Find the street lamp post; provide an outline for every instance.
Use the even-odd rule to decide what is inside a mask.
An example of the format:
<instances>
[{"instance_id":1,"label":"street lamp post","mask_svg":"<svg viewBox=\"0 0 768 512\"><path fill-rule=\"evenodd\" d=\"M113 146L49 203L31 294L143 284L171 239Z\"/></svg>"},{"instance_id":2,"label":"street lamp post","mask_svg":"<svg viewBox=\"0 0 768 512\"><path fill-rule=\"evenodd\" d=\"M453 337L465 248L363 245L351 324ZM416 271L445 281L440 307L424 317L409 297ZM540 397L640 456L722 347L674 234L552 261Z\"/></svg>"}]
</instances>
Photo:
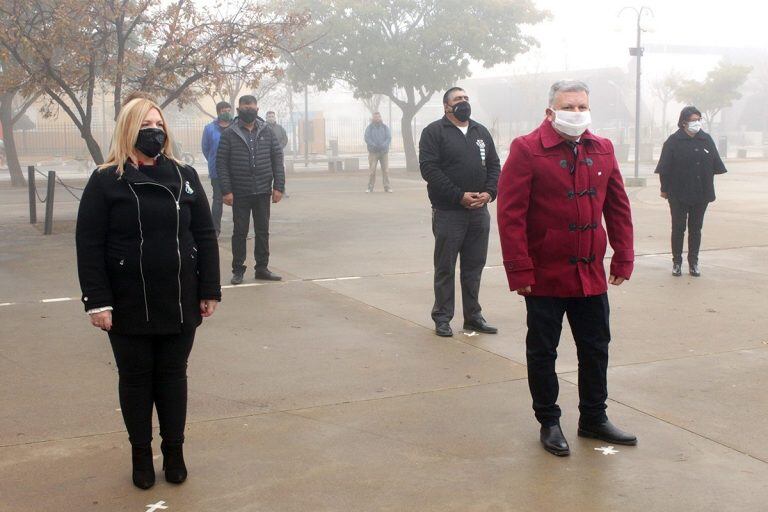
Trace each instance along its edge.
<instances>
[{"instance_id":1,"label":"street lamp post","mask_svg":"<svg viewBox=\"0 0 768 512\"><path fill-rule=\"evenodd\" d=\"M634 180L628 180L628 184L632 186L645 186L645 179L639 178L640 134L641 100L641 59L645 50L641 45L641 35L643 31L641 24L642 15L647 11L653 17L653 10L646 6L643 6L638 9L634 7L624 7L619 11L618 16L621 16L625 10L630 10L635 12L637 16L636 27L636 46L629 49L630 56L636 57L636 100L635 123L635 141L634 164Z\"/></svg>"}]
</instances>

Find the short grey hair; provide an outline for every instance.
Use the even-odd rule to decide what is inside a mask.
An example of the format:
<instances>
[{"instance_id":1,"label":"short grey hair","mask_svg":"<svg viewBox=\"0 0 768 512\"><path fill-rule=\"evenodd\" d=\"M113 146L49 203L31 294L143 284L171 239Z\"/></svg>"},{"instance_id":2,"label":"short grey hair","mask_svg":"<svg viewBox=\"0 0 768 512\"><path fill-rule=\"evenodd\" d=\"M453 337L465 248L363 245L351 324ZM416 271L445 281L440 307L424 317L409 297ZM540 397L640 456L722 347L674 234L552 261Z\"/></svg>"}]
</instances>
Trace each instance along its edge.
<instances>
[{"instance_id":1,"label":"short grey hair","mask_svg":"<svg viewBox=\"0 0 768 512\"><path fill-rule=\"evenodd\" d=\"M576 80L561 80L556 82L550 87L549 96L549 107L553 106L556 94L562 92L579 92L584 91L588 96L590 92L589 86L584 82Z\"/></svg>"}]
</instances>

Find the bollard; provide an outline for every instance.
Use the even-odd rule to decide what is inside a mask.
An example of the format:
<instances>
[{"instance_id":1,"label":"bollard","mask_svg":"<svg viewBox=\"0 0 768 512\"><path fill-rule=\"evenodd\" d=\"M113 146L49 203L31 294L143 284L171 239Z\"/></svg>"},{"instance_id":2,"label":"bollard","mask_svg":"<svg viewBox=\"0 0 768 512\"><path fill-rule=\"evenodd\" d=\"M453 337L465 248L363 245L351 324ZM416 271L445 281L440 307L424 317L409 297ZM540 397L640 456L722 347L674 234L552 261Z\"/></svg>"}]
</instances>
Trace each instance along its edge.
<instances>
[{"instance_id":1,"label":"bollard","mask_svg":"<svg viewBox=\"0 0 768 512\"><path fill-rule=\"evenodd\" d=\"M53 206L54 202L55 180L56 175L55 171L49 171L48 174L47 193L46 198L45 221L44 228L44 235L49 235L52 233L53 219Z\"/></svg>"},{"instance_id":2,"label":"bollard","mask_svg":"<svg viewBox=\"0 0 768 512\"><path fill-rule=\"evenodd\" d=\"M30 224L36 224L37 220L36 213L35 177L35 166L28 166L28 184L29 200L29 204Z\"/></svg>"}]
</instances>

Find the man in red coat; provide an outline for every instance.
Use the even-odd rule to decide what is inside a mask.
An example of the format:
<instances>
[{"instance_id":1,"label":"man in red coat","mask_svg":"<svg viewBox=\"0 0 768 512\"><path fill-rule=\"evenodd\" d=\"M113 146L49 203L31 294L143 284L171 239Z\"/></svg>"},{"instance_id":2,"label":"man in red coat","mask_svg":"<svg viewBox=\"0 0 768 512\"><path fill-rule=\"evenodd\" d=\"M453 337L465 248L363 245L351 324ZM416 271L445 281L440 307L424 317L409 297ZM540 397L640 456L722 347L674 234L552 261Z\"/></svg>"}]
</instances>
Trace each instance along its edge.
<instances>
[{"instance_id":1,"label":"man in red coat","mask_svg":"<svg viewBox=\"0 0 768 512\"><path fill-rule=\"evenodd\" d=\"M569 455L569 447L559 424L561 412L557 402L559 389L555 366L563 316L567 316L576 344L579 363L579 436L599 439L615 444L636 445L636 436L618 430L606 416L608 349L610 339L607 285L603 262L608 240L613 249L608 283L617 286L629 279L633 269L633 230L630 206L611 142L586 130L591 122L588 85L575 81L560 81L551 86L545 120L536 130L513 141L499 181L498 194L498 222L505 269L511 290L525 297L528 329L526 340L528 377L535 415L541 426L541 441L546 451L561 456Z\"/></svg>"}]
</instances>

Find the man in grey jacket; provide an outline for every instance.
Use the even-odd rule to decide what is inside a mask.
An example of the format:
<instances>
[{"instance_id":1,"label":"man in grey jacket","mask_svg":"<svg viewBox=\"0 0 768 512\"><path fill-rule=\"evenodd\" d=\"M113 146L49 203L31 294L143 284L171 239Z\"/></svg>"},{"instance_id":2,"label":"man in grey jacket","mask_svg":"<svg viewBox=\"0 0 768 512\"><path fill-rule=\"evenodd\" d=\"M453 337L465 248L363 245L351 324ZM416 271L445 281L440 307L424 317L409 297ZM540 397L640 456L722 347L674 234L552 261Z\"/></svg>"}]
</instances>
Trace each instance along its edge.
<instances>
[{"instance_id":1,"label":"man in grey jacket","mask_svg":"<svg viewBox=\"0 0 768 512\"><path fill-rule=\"evenodd\" d=\"M269 254L269 223L271 203L278 203L282 198L285 187L285 178L282 148L278 139L258 115L257 99L247 94L239 99L237 111L238 116L227 130L221 134L216 160L216 167L219 175L224 203L233 207L232 268L233 274L231 284L242 284L245 270L246 240L250 225L250 217L253 216L255 231L255 279L278 281L282 278L268 270Z\"/></svg>"},{"instance_id":2,"label":"man in grey jacket","mask_svg":"<svg viewBox=\"0 0 768 512\"><path fill-rule=\"evenodd\" d=\"M374 112L371 124L366 128L364 137L369 153L369 162L370 176L368 186L366 192L369 193L373 191L376 177L376 169L377 163L381 166L383 183L386 192L391 193L392 189L390 183L388 172L388 153L391 140L391 135L390 128L383 123L382 117L379 112Z\"/></svg>"}]
</instances>

